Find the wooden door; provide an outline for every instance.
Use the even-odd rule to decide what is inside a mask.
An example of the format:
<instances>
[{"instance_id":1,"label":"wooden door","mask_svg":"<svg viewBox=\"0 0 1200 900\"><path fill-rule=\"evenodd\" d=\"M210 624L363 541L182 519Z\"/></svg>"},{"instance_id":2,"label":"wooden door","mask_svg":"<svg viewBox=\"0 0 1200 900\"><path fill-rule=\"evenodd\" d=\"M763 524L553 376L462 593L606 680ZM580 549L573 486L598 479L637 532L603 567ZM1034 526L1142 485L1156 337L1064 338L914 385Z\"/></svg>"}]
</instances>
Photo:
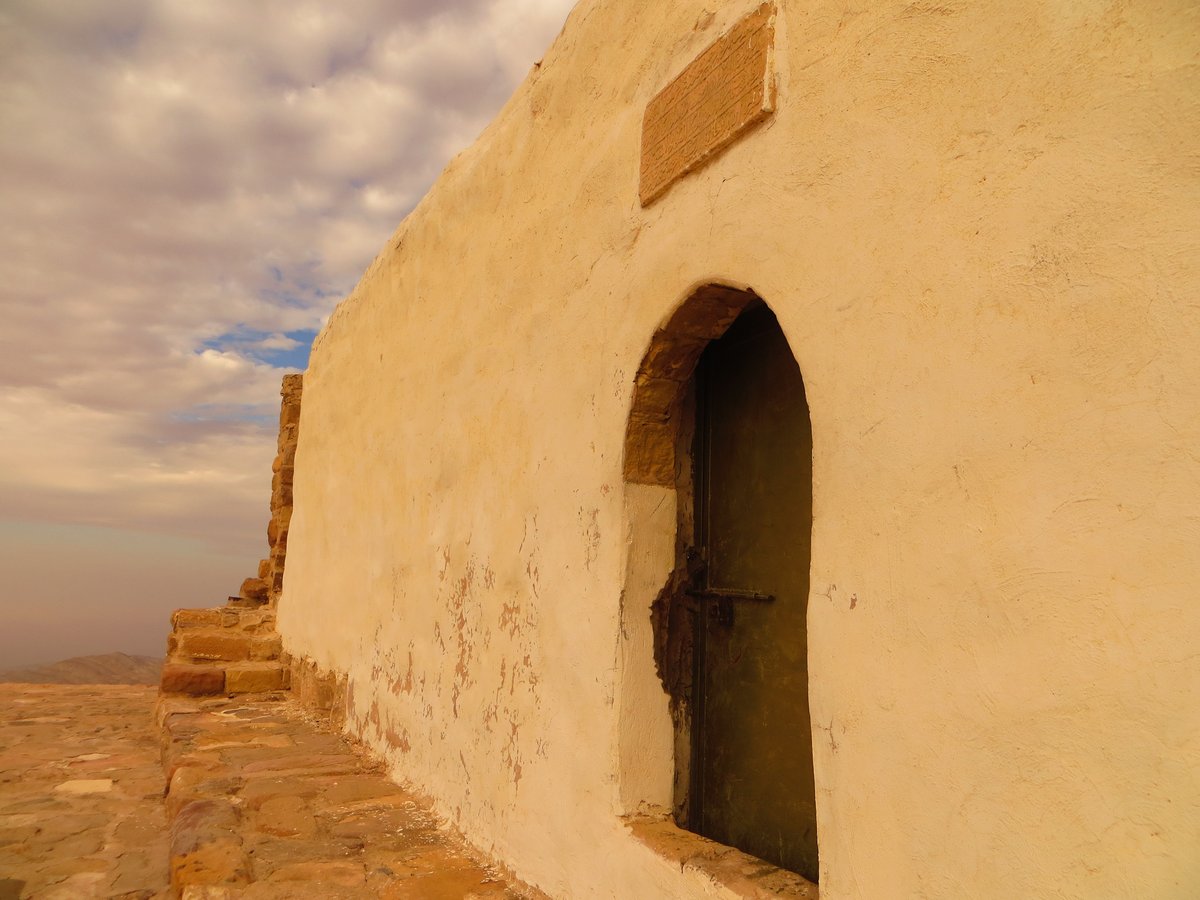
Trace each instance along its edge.
<instances>
[{"instance_id":1,"label":"wooden door","mask_svg":"<svg viewBox=\"0 0 1200 900\"><path fill-rule=\"evenodd\" d=\"M766 306L759 306L744 313L722 338L708 346L697 374L697 527L705 569L695 592L700 599L691 811L695 831L817 881L818 872L814 783L808 691L807 612L812 511L812 446L811 429L801 373L775 317Z\"/></svg>"}]
</instances>

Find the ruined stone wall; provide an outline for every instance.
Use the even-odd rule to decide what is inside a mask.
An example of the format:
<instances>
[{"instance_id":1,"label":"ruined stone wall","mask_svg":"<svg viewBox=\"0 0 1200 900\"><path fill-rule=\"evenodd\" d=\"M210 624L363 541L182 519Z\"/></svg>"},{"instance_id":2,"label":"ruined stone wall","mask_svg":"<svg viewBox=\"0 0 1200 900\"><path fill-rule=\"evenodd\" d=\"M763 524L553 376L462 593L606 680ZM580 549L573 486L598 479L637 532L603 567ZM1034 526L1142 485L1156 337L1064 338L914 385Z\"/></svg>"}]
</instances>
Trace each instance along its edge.
<instances>
[{"instance_id":1,"label":"ruined stone wall","mask_svg":"<svg viewBox=\"0 0 1200 900\"><path fill-rule=\"evenodd\" d=\"M270 516L267 527L268 557L260 561L257 576L245 580L241 587L241 597L250 601L276 604L282 591L289 528L293 507L293 490L294 463L299 433L299 423L303 382L303 374L290 374L283 377L281 388L281 405L276 455L273 461L270 503Z\"/></svg>"},{"instance_id":2,"label":"ruined stone wall","mask_svg":"<svg viewBox=\"0 0 1200 900\"><path fill-rule=\"evenodd\" d=\"M271 604L277 603L282 591L289 528L293 507L293 489L294 463L298 441L303 379L301 373L284 376L281 389L282 398L277 451L272 467L272 489L270 505L271 516L267 530L269 553L265 564L261 565L259 575L266 583Z\"/></svg>"},{"instance_id":3,"label":"ruined stone wall","mask_svg":"<svg viewBox=\"0 0 1200 900\"><path fill-rule=\"evenodd\" d=\"M283 376L277 454L274 461L268 530L269 557L260 561L257 576L244 579L238 596L229 596L226 607L175 610L172 617L160 687L164 694L256 693L287 688L292 672L291 659L281 659L281 643L275 628L275 608L283 583L288 529L292 513L292 485L303 379L299 373Z\"/></svg>"},{"instance_id":4,"label":"ruined stone wall","mask_svg":"<svg viewBox=\"0 0 1200 900\"><path fill-rule=\"evenodd\" d=\"M752 290L774 309L805 379L813 429L813 522L809 640L822 898L1189 897L1200 880L1200 791L1190 762L1200 756L1199 604L1200 474L1200 312L1198 12L1191 4L779 3L770 53L774 111L644 205L640 193L644 110L675 77L759 4L585 0L545 59L475 145L453 162L318 336L307 375L279 629L287 651L344 706L347 727L378 750L473 841L556 898L747 896L706 872L694 844L675 854L632 833L625 816L664 816L672 804L673 732L668 699L656 672L650 610L676 565L677 497L655 442L625 443L648 350L684 302L709 283Z\"/></svg>"}]
</instances>

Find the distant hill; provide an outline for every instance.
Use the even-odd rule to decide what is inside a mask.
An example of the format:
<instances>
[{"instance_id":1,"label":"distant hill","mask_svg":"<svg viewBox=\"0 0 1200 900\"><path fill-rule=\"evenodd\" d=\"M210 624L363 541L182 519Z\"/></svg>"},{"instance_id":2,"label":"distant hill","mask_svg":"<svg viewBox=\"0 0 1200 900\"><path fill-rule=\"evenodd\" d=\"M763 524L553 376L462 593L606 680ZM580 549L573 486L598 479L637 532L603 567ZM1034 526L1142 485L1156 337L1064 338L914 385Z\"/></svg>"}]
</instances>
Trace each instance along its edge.
<instances>
[{"instance_id":1,"label":"distant hill","mask_svg":"<svg viewBox=\"0 0 1200 900\"><path fill-rule=\"evenodd\" d=\"M159 683L163 658L130 655L122 653L105 654L72 658L53 663L5 669L0 669L0 682L42 684L118 684L153 685Z\"/></svg>"}]
</instances>

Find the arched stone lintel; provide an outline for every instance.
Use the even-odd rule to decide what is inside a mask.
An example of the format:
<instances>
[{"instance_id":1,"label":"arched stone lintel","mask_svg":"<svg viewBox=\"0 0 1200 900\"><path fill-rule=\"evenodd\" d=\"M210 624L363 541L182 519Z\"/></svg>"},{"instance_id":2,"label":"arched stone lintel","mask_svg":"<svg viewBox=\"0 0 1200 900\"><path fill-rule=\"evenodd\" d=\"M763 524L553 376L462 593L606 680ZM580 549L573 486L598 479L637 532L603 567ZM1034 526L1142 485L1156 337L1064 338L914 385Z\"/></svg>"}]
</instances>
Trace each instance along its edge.
<instances>
[{"instance_id":1,"label":"arched stone lintel","mask_svg":"<svg viewBox=\"0 0 1200 900\"><path fill-rule=\"evenodd\" d=\"M671 487L675 485L675 438L684 385L691 376L707 342L722 335L746 307L759 298L754 292L714 283L698 287L675 311L665 325L655 333L636 374L633 399L624 446L624 477L627 482Z\"/></svg>"}]
</instances>

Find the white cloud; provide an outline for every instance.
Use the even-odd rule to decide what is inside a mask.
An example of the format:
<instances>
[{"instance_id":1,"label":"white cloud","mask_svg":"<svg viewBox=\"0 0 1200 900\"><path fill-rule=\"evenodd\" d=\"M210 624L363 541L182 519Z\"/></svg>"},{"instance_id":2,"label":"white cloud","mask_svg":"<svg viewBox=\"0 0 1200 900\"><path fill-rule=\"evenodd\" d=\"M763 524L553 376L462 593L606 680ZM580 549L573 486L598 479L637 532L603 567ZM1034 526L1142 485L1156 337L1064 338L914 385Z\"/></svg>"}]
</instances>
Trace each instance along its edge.
<instances>
[{"instance_id":1,"label":"white cloud","mask_svg":"<svg viewBox=\"0 0 1200 900\"><path fill-rule=\"evenodd\" d=\"M262 350L291 350L300 347L300 342L285 335L281 334L271 334L267 338L254 342L253 346Z\"/></svg>"},{"instance_id":2,"label":"white cloud","mask_svg":"<svg viewBox=\"0 0 1200 900\"><path fill-rule=\"evenodd\" d=\"M230 535L261 537L281 373L262 360L296 347L295 333L316 330L448 160L480 131L558 32L571 0L349 0L335 6L324 2L186 3L165 0L10 0L0 7L0 191L5 200L0 234L0 517L163 531L228 543Z\"/></svg>"}]
</instances>

